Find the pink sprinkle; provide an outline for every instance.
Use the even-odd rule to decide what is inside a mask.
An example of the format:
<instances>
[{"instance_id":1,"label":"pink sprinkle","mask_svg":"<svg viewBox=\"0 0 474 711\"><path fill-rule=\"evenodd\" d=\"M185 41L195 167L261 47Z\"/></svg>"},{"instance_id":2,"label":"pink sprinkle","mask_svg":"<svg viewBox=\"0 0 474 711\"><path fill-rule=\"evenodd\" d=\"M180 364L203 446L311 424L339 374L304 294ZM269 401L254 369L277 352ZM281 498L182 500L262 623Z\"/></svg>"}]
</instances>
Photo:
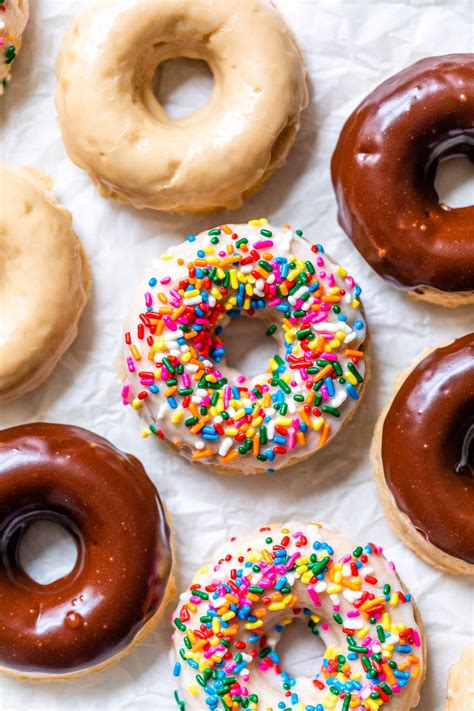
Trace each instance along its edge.
<instances>
[{"instance_id":1,"label":"pink sprinkle","mask_svg":"<svg viewBox=\"0 0 474 711\"><path fill-rule=\"evenodd\" d=\"M288 432L287 445L290 450L295 448L296 440L295 430L293 428L289 428Z\"/></svg>"},{"instance_id":2,"label":"pink sprinkle","mask_svg":"<svg viewBox=\"0 0 474 711\"><path fill-rule=\"evenodd\" d=\"M329 394L326 386L324 385L320 388L320 392L322 396L323 400L325 400L325 401L329 398Z\"/></svg>"},{"instance_id":3,"label":"pink sprinkle","mask_svg":"<svg viewBox=\"0 0 474 711\"><path fill-rule=\"evenodd\" d=\"M307 588L308 593L312 601L315 605L316 607L320 607L321 606L321 602L318 594L315 589L313 585L309 585Z\"/></svg>"},{"instance_id":4,"label":"pink sprinkle","mask_svg":"<svg viewBox=\"0 0 474 711\"><path fill-rule=\"evenodd\" d=\"M348 618L355 618L360 616L360 614L359 610L349 610L347 613Z\"/></svg>"},{"instance_id":5,"label":"pink sprinkle","mask_svg":"<svg viewBox=\"0 0 474 711\"><path fill-rule=\"evenodd\" d=\"M178 331L177 330L177 326L175 322L168 316L164 316L163 320L168 329L174 332Z\"/></svg>"},{"instance_id":6,"label":"pink sprinkle","mask_svg":"<svg viewBox=\"0 0 474 711\"><path fill-rule=\"evenodd\" d=\"M399 685L397 684L395 685L393 685L392 688L393 693L398 694L400 691L401 690Z\"/></svg>"},{"instance_id":7,"label":"pink sprinkle","mask_svg":"<svg viewBox=\"0 0 474 711\"><path fill-rule=\"evenodd\" d=\"M125 384L122 388L121 395L124 400L127 400L130 392L130 386L129 384Z\"/></svg>"},{"instance_id":8,"label":"pink sprinkle","mask_svg":"<svg viewBox=\"0 0 474 711\"><path fill-rule=\"evenodd\" d=\"M179 302L181 302L182 298L180 294L175 290L177 289L172 288L170 291L170 295Z\"/></svg>"},{"instance_id":9,"label":"pink sprinkle","mask_svg":"<svg viewBox=\"0 0 474 711\"><path fill-rule=\"evenodd\" d=\"M353 288L355 286L355 282L352 276L347 276L346 280L349 287L349 288Z\"/></svg>"},{"instance_id":10,"label":"pink sprinkle","mask_svg":"<svg viewBox=\"0 0 474 711\"><path fill-rule=\"evenodd\" d=\"M290 558L286 565L286 569L289 570L293 567L295 560L297 560L300 556L301 555L299 552L295 552Z\"/></svg>"},{"instance_id":11,"label":"pink sprinkle","mask_svg":"<svg viewBox=\"0 0 474 711\"><path fill-rule=\"evenodd\" d=\"M146 292L145 295L145 303L147 307L151 306L153 302L152 295L150 292Z\"/></svg>"},{"instance_id":12,"label":"pink sprinkle","mask_svg":"<svg viewBox=\"0 0 474 711\"><path fill-rule=\"evenodd\" d=\"M189 388L191 385L191 381L190 377L188 373L184 372L182 375L182 381L185 388Z\"/></svg>"},{"instance_id":13,"label":"pink sprinkle","mask_svg":"<svg viewBox=\"0 0 474 711\"><path fill-rule=\"evenodd\" d=\"M246 377L244 375L240 375L235 379L238 384L241 384L245 382L246 381Z\"/></svg>"},{"instance_id":14,"label":"pink sprinkle","mask_svg":"<svg viewBox=\"0 0 474 711\"><path fill-rule=\"evenodd\" d=\"M170 275L161 279L160 282L162 285L166 285L166 284L170 283L171 279Z\"/></svg>"},{"instance_id":15,"label":"pink sprinkle","mask_svg":"<svg viewBox=\"0 0 474 711\"><path fill-rule=\"evenodd\" d=\"M420 637L417 630L415 629L413 629L413 638L416 646L419 647L421 646L421 642Z\"/></svg>"},{"instance_id":16,"label":"pink sprinkle","mask_svg":"<svg viewBox=\"0 0 474 711\"><path fill-rule=\"evenodd\" d=\"M272 240L261 240L254 243L253 246L256 249L261 249L271 247L275 244Z\"/></svg>"},{"instance_id":17,"label":"pink sprinkle","mask_svg":"<svg viewBox=\"0 0 474 711\"><path fill-rule=\"evenodd\" d=\"M131 373L135 372L135 366L131 357L128 357L127 360L127 364L129 372Z\"/></svg>"},{"instance_id":18,"label":"pink sprinkle","mask_svg":"<svg viewBox=\"0 0 474 711\"><path fill-rule=\"evenodd\" d=\"M268 307L271 308L277 306L281 301L280 297L275 299L273 299L268 302Z\"/></svg>"},{"instance_id":19,"label":"pink sprinkle","mask_svg":"<svg viewBox=\"0 0 474 711\"><path fill-rule=\"evenodd\" d=\"M337 361L337 354L333 353L324 352L321 354L321 358L332 361Z\"/></svg>"}]
</instances>

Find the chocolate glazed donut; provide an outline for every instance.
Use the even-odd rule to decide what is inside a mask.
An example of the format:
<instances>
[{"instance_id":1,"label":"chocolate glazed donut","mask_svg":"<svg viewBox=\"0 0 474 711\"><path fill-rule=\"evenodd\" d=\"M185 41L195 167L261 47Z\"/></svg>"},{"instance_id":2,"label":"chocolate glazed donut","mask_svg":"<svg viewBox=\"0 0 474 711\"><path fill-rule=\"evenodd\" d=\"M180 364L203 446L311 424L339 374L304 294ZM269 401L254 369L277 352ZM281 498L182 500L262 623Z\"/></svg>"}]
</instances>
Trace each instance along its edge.
<instances>
[{"instance_id":1,"label":"chocolate glazed donut","mask_svg":"<svg viewBox=\"0 0 474 711\"><path fill-rule=\"evenodd\" d=\"M424 59L385 81L364 100L346 122L332 159L332 177L339 207L339 222L359 251L377 273L397 286L411 291L412 295L449 306L474 302L474 206L454 209L440 203L434 185L437 165L446 159L463 156L474 162L474 54L456 54Z\"/></svg>"},{"instance_id":2,"label":"chocolate glazed donut","mask_svg":"<svg viewBox=\"0 0 474 711\"><path fill-rule=\"evenodd\" d=\"M170 545L170 533L157 491L137 459L121 452L101 437L81 428L51 424L30 424L0 431L0 670L22 676L50 679L78 674L103 666L131 645L155 620L169 588L172 557ZM37 583L23 570L19 558L19 544L26 529L37 520L51 520L63 526L75 540L78 552L76 564L68 575L47 585Z\"/></svg>"},{"instance_id":3,"label":"chocolate glazed donut","mask_svg":"<svg viewBox=\"0 0 474 711\"><path fill-rule=\"evenodd\" d=\"M389 521L406 543L436 567L462 573L474 573L474 333L470 333L447 346L438 348L428 354L408 373L379 422L374 440L375 471L381 495Z\"/></svg>"}]
</instances>

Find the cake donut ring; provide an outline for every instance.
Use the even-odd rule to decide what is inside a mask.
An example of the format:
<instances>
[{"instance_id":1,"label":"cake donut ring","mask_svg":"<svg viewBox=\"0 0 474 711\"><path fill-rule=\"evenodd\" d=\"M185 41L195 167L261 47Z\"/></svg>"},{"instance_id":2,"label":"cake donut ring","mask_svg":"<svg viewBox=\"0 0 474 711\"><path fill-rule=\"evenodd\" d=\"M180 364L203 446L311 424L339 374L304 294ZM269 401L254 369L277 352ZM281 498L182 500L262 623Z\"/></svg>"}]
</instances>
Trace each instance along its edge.
<instances>
[{"instance_id":1,"label":"cake donut ring","mask_svg":"<svg viewBox=\"0 0 474 711\"><path fill-rule=\"evenodd\" d=\"M153 628L174 589L171 574L172 556L169 527L158 493L138 460L120 451L104 439L84 429L65 425L37 423L0 431L0 605L2 612L0 631L0 671L14 676L45 681L77 677L102 668L119 659ZM21 538L30 525L38 520L51 520L63 526L72 536L77 546L77 560L73 570L64 577L47 585L36 583L23 569L18 555Z\"/></svg>"},{"instance_id":2,"label":"cake donut ring","mask_svg":"<svg viewBox=\"0 0 474 711\"><path fill-rule=\"evenodd\" d=\"M135 206L175 212L206 212L218 209L239 207L245 198L255 192L285 161L299 128L300 116L308 101L305 71L300 51L287 25L269 0L174 0L168 3L157 0L106 0L97 4L76 19L62 46L57 65L56 107L65 145L71 160L86 170L103 195ZM215 80L215 87L208 104L184 119L172 121L153 94L153 78L159 64L176 57L201 59L208 63Z\"/></svg>"},{"instance_id":3,"label":"cake donut ring","mask_svg":"<svg viewBox=\"0 0 474 711\"><path fill-rule=\"evenodd\" d=\"M224 474L271 472L304 459L325 445L352 416L360 398L367 373L368 358L365 353L366 327L360 300L360 288L344 268L332 260L321 245L309 245L301 230L271 227L264 218L247 224L223 225L189 238L149 264L125 323L123 360L126 378L122 394L125 405L130 403L146 420L145 436L152 434L168 441L186 458L209 465ZM242 315L262 319L267 334L277 340L277 351L263 372L250 379L226 364L222 332L231 319Z\"/></svg>"},{"instance_id":4,"label":"cake donut ring","mask_svg":"<svg viewBox=\"0 0 474 711\"><path fill-rule=\"evenodd\" d=\"M426 651L423 627L413 600L398 576L394 565L385 558L381 548L372 543L362 546L350 541L338 532L320 524L291 522L274 524L246 534L239 534L217 552L210 564L200 569L180 599L174 615L173 658L179 707L191 711L205 709L288 711L314 711L359 709L408 711L417 705L426 667ZM296 620L303 622L326 645L322 662L311 677L291 676L281 665L278 643L285 628Z\"/></svg>"},{"instance_id":5,"label":"cake donut ring","mask_svg":"<svg viewBox=\"0 0 474 711\"><path fill-rule=\"evenodd\" d=\"M7 85L11 78L11 72L12 66L22 46L22 35L25 29L29 15L29 5L28 0L2 0L0 7L0 96L3 95Z\"/></svg>"},{"instance_id":6,"label":"cake donut ring","mask_svg":"<svg viewBox=\"0 0 474 711\"><path fill-rule=\"evenodd\" d=\"M439 347L426 354L409 371L401 373L395 387L395 394L379 418L373 439L372 452L373 471L386 517L397 535L416 553L436 568L453 573L474 574L474 333L470 333L448 345Z\"/></svg>"},{"instance_id":7,"label":"cake donut ring","mask_svg":"<svg viewBox=\"0 0 474 711\"><path fill-rule=\"evenodd\" d=\"M0 162L0 192L2 203L0 214L0 344L0 405L5 403L39 386L48 376L77 335L78 322L87 300L91 279L88 263L80 241L73 231L71 213L58 205L51 191L52 184L50 177L31 168L19 168Z\"/></svg>"},{"instance_id":8,"label":"cake donut ring","mask_svg":"<svg viewBox=\"0 0 474 711\"><path fill-rule=\"evenodd\" d=\"M474 644L469 644L463 651L459 660L450 670L449 674L446 701L444 711L471 711L474 707Z\"/></svg>"},{"instance_id":9,"label":"cake donut ring","mask_svg":"<svg viewBox=\"0 0 474 711\"><path fill-rule=\"evenodd\" d=\"M440 203L434 185L438 163L460 155L474 162L474 54L454 54L423 59L384 82L366 97L345 123L332 160L332 176L339 207L339 222L362 255L378 274L415 297L447 306L474 303L474 206L454 209Z\"/></svg>"}]
</instances>

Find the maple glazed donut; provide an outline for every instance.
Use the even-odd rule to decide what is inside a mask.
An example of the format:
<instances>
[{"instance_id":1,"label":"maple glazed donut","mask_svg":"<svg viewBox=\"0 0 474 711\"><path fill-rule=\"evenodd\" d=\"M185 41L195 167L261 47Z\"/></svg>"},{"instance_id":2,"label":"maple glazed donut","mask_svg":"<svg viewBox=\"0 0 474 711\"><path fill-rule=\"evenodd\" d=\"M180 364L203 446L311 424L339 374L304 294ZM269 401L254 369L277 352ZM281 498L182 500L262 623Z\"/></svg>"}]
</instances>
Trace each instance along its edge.
<instances>
[{"instance_id":1,"label":"maple glazed donut","mask_svg":"<svg viewBox=\"0 0 474 711\"><path fill-rule=\"evenodd\" d=\"M104 0L78 17L63 43L58 60L56 104L65 146L71 159L87 171L103 196L112 197L140 208L187 212L205 212L221 208L236 208L262 185L285 161L299 127L301 113L308 101L305 71L300 51L287 25L269 0L174 0L168 3L157 0ZM184 119L171 121L153 93L153 78L159 64L176 57L201 59L207 62L214 76L215 86L209 103Z\"/></svg>"},{"instance_id":2,"label":"maple glazed donut","mask_svg":"<svg viewBox=\"0 0 474 711\"><path fill-rule=\"evenodd\" d=\"M63 425L37 423L0 431L0 607L2 611L0 629L0 671L21 677L48 680L69 678L99 669L117 660L154 626L172 590L170 532L158 493L138 460L120 451L104 439L82 428ZM20 542L29 525L40 520L55 521L69 532L77 545L77 560L72 572L48 585L37 584L23 569L19 556Z\"/></svg>"},{"instance_id":3,"label":"maple glazed donut","mask_svg":"<svg viewBox=\"0 0 474 711\"><path fill-rule=\"evenodd\" d=\"M474 644L471 643L464 649L458 662L451 668L449 674L446 701L443 711L471 711L474 707Z\"/></svg>"},{"instance_id":4,"label":"maple glazed donut","mask_svg":"<svg viewBox=\"0 0 474 711\"><path fill-rule=\"evenodd\" d=\"M48 377L62 355L76 338L79 320L87 300L91 283L89 265L80 241L73 231L71 214L57 203L51 191L53 183L48 176L34 169L8 165L0 161L0 191L2 206L0 213L0 381L0 405L5 403L37 387Z\"/></svg>"},{"instance_id":5,"label":"maple glazed donut","mask_svg":"<svg viewBox=\"0 0 474 711\"><path fill-rule=\"evenodd\" d=\"M177 701L185 711L217 710L318 711L355 709L408 711L417 705L426 667L424 631L412 598L401 582L394 565L384 557L382 549L373 543L362 546L350 541L338 532L316 523L292 522L281 525L274 524L233 538L217 552L210 564L200 569L180 599L174 615L174 674L179 689ZM283 669L277 646L285 628L296 620L303 622L326 645L322 662L311 677L293 676Z\"/></svg>"},{"instance_id":6,"label":"maple glazed donut","mask_svg":"<svg viewBox=\"0 0 474 711\"><path fill-rule=\"evenodd\" d=\"M271 227L265 219L237 225L223 225L189 238L149 264L125 323L124 350L126 380L122 394L125 405L131 403L146 421L145 435L153 434L166 440L187 458L210 465L224 474L272 472L306 458L326 444L354 414L366 378L368 359L364 351L366 327L359 296L361 289L345 269L324 253L324 247L307 243L301 230ZM231 319L240 316L261 318L267 335L275 337L277 352L260 375L250 378L226 364L222 332Z\"/></svg>"},{"instance_id":7,"label":"maple glazed donut","mask_svg":"<svg viewBox=\"0 0 474 711\"><path fill-rule=\"evenodd\" d=\"M29 12L29 5L28 0L3 0L0 4L0 96L2 96L8 83L11 78L11 72L12 66L22 46L22 35L24 31L28 20Z\"/></svg>"},{"instance_id":8,"label":"maple glazed donut","mask_svg":"<svg viewBox=\"0 0 474 711\"><path fill-rule=\"evenodd\" d=\"M474 206L453 209L440 202L434 186L437 167L444 160L455 157L465 157L474 162L474 54L454 54L423 59L384 82L365 98L345 123L332 160L332 176L339 207L339 222L362 255L379 275L418 298L449 306L474 303Z\"/></svg>"},{"instance_id":9,"label":"maple glazed donut","mask_svg":"<svg viewBox=\"0 0 474 711\"><path fill-rule=\"evenodd\" d=\"M396 385L395 395L380 417L373 440L372 457L375 477L387 519L399 537L416 553L432 565L448 572L474 574L474 333L470 333L448 345L436 348L423 357L410 371L402 373Z\"/></svg>"}]
</instances>

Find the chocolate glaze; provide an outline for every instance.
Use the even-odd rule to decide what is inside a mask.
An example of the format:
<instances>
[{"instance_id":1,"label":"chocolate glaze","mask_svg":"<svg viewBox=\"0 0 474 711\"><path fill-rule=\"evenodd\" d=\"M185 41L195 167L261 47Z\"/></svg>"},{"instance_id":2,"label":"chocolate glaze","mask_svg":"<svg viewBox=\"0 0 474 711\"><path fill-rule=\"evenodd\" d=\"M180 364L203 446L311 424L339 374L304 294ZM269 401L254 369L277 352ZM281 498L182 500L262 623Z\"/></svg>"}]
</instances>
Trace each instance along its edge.
<instances>
[{"instance_id":1,"label":"chocolate glaze","mask_svg":"<svg viewBox=\"0 0 474 711\"><path fill-rule=\"evenodd\" d=\"M459 473L458 466L466 454L465 443L474 418L474 333L470 333L448 346L436 349L415 366L398 391L384 420L382 435L382 459L386 481L398 507L409 517L413 524L431 543L447 553L474 565L474 477Z\"/></svg>"},{"instance_id":2,"label":"chocolate glaze","mask_svg":"<svg viewBox=\"0 0 474 711\"><path fill-rule=\"evenodd\" d=\"M468 292L474 290L474 206L452 209L439 203L434 184L437 165L450 157L463 156L474 162L474 54L456 54L424 59L385 81L362 102L346 122L332 159L332 177L339 207L339 222L362 255L380 275L402 288L414 289L425 286L445 292Z\"/></svg>"},{"instance_id":3,"label":"chocolate glaze","mask_svg":"<svg viewBox=\"0 0 474 711\"><path fill-rule=\"evenodd\" d=\"M58 674L94 666L125 648L160 606L170 574L171 563L170 534L157 491L137 459L121 452L104 439L84 429L57 424L30 424L0 431L0 666L22 671ZM24 532L35 520L53 520L68 530L77 544L78 556L74 569L66 576L48 585L42 585L32 580L22 568L19 559L19 543Z\"/></svg>"}]
</instances>

